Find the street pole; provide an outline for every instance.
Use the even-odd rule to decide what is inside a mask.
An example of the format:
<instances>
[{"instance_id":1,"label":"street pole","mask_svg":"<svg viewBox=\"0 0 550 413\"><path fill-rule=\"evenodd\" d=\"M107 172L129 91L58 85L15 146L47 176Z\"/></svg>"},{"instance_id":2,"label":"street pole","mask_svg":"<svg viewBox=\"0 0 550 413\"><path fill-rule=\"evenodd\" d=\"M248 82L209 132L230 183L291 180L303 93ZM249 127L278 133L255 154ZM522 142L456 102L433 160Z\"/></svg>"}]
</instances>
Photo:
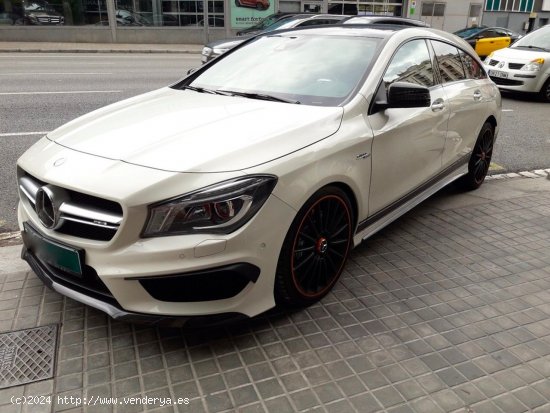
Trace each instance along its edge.
<instances>
[{"instance_id":1,"label":"street pole","mask_svg":"<svg viewBox=\"0 0 550 413\"><path fill-rule=\"evenodd\" d=\"M108 17L109 26L111 30L112 42L112 43L116 43L117 41L117 35L116 31L117 27L116 12L114 0L107 0L106 2Z\"/></svg>"}]
</instances>

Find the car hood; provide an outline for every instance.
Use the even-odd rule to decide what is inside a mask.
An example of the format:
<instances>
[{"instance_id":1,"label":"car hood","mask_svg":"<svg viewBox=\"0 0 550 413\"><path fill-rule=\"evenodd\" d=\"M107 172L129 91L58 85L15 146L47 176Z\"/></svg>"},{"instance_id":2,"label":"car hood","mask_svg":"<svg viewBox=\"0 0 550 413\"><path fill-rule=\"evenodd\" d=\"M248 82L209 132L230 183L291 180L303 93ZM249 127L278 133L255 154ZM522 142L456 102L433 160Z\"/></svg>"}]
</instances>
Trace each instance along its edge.
<instances>
[{"instance_id":1,"label":"car hood","mask_svg":"<svg viewBox=\"0 0 550 413\"><path fill-rule=\"evenodd\" d=\"M176 172L224 172L241 170L267 162L308 146L333 134L338 130L343 112L342 107L318 107L198 93L193 91L165 88L122 101L90 113L71 122L48 134L48 138L63 146L89 154L151 168Z\"/></svg>"},{"instance_id":2,"label":"car hood","mask_svg":"<svg viewBox=\"0 0 550 413\"><path fill-rule=\"evenodd\" d=\"M496 50L490 58L503 59L507 60L512 59L515 61L527 63L536 58L541 57L548 59L550 58L550 53L541 50L533 49L529 49L513 47L508 48Z\"/></svg>"}]
</instances>

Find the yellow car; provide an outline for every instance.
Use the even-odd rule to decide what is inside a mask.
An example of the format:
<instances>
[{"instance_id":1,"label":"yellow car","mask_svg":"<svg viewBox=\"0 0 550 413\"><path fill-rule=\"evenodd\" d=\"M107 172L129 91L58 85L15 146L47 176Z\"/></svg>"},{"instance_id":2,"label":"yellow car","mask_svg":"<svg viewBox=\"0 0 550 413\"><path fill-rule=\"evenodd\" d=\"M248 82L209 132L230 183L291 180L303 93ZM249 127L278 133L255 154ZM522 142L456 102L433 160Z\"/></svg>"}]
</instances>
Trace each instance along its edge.
<instances>
[{"instance_id":1,"label":"yellow car","mask_svg":"<svg viewBox=\"0 0 550 413\"><path fill-rule=\"evenodd\" d=\"M480 57L485 57L494 51L497 50L508 47L514 42L521 37L521 35L505 28L477 26L460 30L454 33L468 42Z\"/></svg>"}]
</instances>

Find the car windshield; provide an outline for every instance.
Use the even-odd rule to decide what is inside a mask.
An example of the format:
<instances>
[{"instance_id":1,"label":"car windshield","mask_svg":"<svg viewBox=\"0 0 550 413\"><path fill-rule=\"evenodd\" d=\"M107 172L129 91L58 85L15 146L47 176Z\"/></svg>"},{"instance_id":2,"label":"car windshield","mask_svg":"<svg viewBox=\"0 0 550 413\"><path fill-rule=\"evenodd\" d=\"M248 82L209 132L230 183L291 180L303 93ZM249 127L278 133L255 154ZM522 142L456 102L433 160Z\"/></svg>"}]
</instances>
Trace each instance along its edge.
<instances>
[{"instance_id":1,"label":"car windshield","mask_svg":"<svg viewBox=\"0 0 550 413\"><path fill-rule=\"evenodd\" d=\"M528 48L539 49L547 51L550 51L550 26L546 26L542 28L528 34L523 37L516 42L510 47L514 48Z\"/></svg>"},{"instance_id":2,"label":"car windshield","mask_svg":"<svg viewBox=\"0 0 550 413\"><path fill-rule=\"evenodd\" d=\"M348 98L370 67L380 42L378 38L338 36L324 36L298 33L294 32L281 35L262 36L243 47L225 56L209 67L189 84L181 88L190 86L201 91L216 91L222 94L262 94L262 97L245 96L255 98L261 98L266 96L293 101L297 103L321 106L338 106Z\"/></svg>"},{"instance_id":3,"label":"car windshield","mask_svg":"<svg viewBox=\"0 0 550 413\"><path fill-rule=\"evenodd\" d=\"M471 27L473 28L468 28L464 29L454 32L454 34L462 38L466 38L476 34L480 32L485 29L482 27Z\"/></svg>"}]
</instances>

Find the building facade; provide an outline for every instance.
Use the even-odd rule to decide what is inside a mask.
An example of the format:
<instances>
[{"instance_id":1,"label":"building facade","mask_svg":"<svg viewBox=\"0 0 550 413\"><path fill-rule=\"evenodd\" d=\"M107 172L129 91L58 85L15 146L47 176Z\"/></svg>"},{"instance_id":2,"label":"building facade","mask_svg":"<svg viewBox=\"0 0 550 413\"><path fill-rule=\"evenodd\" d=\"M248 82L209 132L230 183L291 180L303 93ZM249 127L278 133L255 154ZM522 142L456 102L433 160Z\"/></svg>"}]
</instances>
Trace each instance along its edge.
<instances>
[{"instance_id":1,"label":"building facade","mask_svg":"<svg viewBox=\"0 0 550 413\"><path fill-rule=\"evenodd\" d=\"M238 29L247 27L277 11L361 15L386 15L408 17L424 20L433 27L452 32L464 27L479 23L482 18L483 0L440 0L434 1L412 0L0 0L0 41L104 42L135 43L192 43L201 44L211 40L233 36Z\"/></svg>"},{"instance_id":2,"label":"building facade","mask_svg":"<svg viewBox=\"0 0 550 413\"><path fill-rule=\"evenodd\" d=\"M550 23L550 0L486 0L484 8L483 24L489 26L505 27L510 29L519 33L525 33L529 30L544 26Z\"/></svg>"}]
</instances>

